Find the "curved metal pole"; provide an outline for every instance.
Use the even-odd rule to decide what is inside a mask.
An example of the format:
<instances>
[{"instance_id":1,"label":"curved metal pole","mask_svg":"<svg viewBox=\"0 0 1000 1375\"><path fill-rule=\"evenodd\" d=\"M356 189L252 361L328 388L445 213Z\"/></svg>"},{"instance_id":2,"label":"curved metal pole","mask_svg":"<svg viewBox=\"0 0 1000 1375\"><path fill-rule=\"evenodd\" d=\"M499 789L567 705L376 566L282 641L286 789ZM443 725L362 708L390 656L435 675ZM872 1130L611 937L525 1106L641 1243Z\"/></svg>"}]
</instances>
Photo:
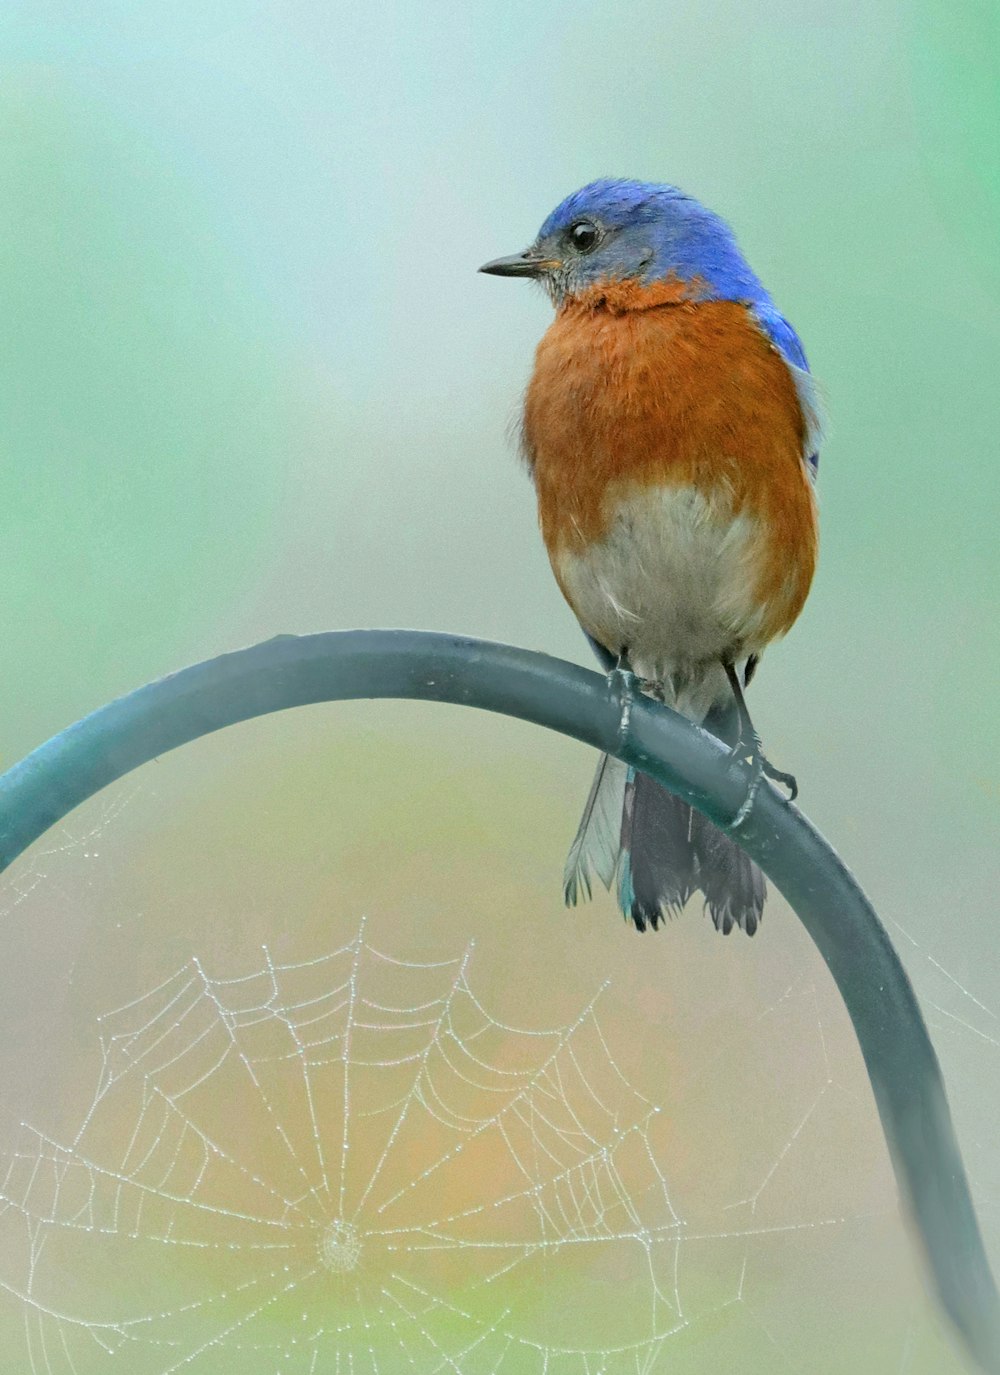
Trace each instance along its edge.
<instances>
[{"instance_id":1,"label":"curved metal pole","mask_svg":"<svg viewBox=\"0 0 1000 1375\"><path fill-rule=\"evenodd\" d=\"M322 701L367 698L408 698L440 701L505 713L565 733L644 770L730 832L747 784L718 741L677 714L642 696L637 697L623 730L619 701L602 675L537 653L455 636L405 631L349 631L276 639L190 667L112 702L51 739L0 778L0 871L68 812L101 788L159 754L227 725L278 710ZM787 899L811 935L837 983L858 1036L902 1194L915 1220L938 1296L980 1369L1000 1375L1000 1303L981 1237L948 1108L939 1065L906 974L881 923L851 874L809 821L765 784L736 837Z\"/></svg>"}]
</instances>

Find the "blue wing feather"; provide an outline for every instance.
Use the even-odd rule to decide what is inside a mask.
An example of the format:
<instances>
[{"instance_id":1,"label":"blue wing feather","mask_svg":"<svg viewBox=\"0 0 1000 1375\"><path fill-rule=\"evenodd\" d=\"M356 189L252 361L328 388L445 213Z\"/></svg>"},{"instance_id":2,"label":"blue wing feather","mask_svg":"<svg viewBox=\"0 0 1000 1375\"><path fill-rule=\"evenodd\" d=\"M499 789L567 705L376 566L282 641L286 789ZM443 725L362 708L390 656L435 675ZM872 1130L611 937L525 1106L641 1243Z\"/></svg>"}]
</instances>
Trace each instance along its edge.
<instances>
[{"instance_id":1,"label":"blue wing feather","mask_svg":"<svg viewBox=\"0 0 1000 1375\"><path fill-rule=\"evenodd\" d=\"M806 441L805 460L813 476L817 473L823 430L822 408L816 383L811 374L803 345L791 324L768 302L758 302L749 307L755 322L784 359L792 374L806 423Z\"/></svg>"}]
</instances>

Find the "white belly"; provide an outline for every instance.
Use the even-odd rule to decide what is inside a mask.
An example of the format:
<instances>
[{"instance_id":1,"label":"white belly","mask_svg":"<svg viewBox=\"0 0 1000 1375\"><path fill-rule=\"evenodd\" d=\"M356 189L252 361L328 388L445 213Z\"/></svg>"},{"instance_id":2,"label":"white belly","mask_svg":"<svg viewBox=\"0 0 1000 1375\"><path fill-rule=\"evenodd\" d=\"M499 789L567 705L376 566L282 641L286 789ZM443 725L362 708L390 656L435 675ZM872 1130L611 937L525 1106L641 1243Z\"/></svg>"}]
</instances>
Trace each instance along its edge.
<instances>
[{"instance_id":1,"label":"white belly","mask_svg":"<svg viewBox=\"0 0 1000 1375\"><path fill-rule=\"evenodd\" d=\"M730 693L721 660L738 661L763 648L760 637L763 616L755 591L755 571L760 535L753 518L745 514L734 515L721 503L709 501L693 487L632 488L616 505L616 516L606 536L582 552L564 550L555 554L554 563L566 595L585 630L613 652L625 649L636 674L663 685L665 701L699 721L715 700L726 700Z\"/></svg>"}]
</instances>

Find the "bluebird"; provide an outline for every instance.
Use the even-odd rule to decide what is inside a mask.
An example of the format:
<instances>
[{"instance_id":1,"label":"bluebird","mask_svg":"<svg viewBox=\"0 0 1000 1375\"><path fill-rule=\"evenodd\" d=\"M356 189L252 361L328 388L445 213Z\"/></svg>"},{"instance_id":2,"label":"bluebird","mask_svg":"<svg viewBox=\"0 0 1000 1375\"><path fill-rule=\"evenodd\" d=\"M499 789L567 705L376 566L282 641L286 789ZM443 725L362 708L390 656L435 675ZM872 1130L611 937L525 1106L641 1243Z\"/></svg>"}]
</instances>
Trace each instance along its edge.
<instances>
[{"instance_id":1,"label":"bluebird","mask_svg":"<svg viewBox=\"0 0 1000 1375\"><path fill-rule=\"evenodd\" d=\"M794 779L768 764L743 697L766 646L789 630L808 595L817 557L818 529L814 492L820 430L816 390L800 340L746 260L725 221L675 186L603 178L570 195L551 213L528 250L484 264L485 274L536 279L549 294L557 314L539 344L523 407L523 452L536 488L541 531L558 586L604 663L636 678L642 689L717 735L749 768L751 799L763 772L796 791ZM563 888L568 905L590 894L593 873L617 893L622 912L641 931L676 913L699 890L717 929L756 932L765 902L764 876L732 839L650 778L604 755L566 864Z\"/></svg>"}]
</instances>

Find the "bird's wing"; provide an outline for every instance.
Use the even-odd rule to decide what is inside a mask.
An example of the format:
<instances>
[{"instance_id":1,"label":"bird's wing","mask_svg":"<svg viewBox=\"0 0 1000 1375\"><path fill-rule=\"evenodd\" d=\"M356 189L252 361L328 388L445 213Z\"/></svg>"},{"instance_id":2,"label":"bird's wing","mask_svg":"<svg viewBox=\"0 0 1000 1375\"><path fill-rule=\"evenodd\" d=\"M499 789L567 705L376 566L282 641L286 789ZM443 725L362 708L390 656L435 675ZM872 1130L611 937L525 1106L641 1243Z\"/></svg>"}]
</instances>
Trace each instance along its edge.
<instances>
[{"instance_id":1,"label":"bird's wing","mask_svg":"<svg viewBox=\"0 0 1000 1375\"><path fill-rule=\"evenodd\" d=\"M770 303L760 302L749 307L752 318L784 360L793 377L806 425L806 438L804 458L811 473L814 477L818 468L819 450L823 435L823 410L817 386L811 374L802 343L791 324Z\"/></svg>"}]
</instances>

